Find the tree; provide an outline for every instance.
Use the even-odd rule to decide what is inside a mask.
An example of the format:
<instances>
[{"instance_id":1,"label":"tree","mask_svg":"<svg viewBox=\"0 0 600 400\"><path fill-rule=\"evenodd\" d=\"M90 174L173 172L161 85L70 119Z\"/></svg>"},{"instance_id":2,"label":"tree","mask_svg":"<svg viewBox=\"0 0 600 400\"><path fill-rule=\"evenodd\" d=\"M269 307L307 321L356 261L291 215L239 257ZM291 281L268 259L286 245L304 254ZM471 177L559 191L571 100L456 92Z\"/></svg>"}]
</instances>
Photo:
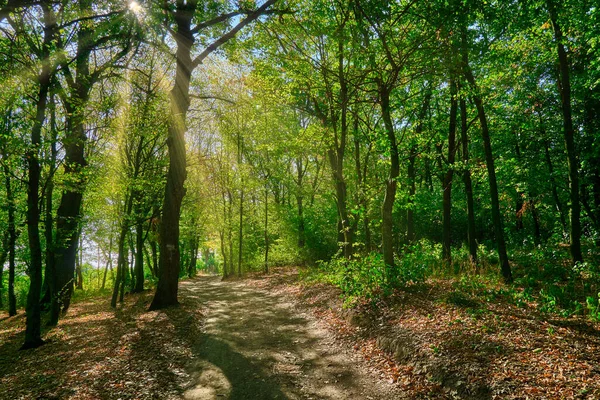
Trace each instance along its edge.
<instances>
[{"instance_id":1,"label":"tree","mask_svg":"<svg viewBox=\"0 0 600 400\"><path fill-rule=\"evenodd\" d=\"M565 45L565 40L558 19L558 14L556 6L553 0L547 0L547 6L554 34L558 58L559 70L559 75L558 88L562 106L564 139L566 148L569 174L570 206L570 244L571 256L574 263L583 262L583 257L581 247L581 227L580 216L581 212L579 178L579 162L575 147L575 133L572 118L571 93L570 68Z\"/></svg>"},{"instance_id":2,"label":"tree","mask_svg":"<svg viewBox=\"0 0 600 400\"><path fill-rule=\"evenodd\" d=\"M233 38L243 28L267 12L277 0L267 0L259 7L251 11L241 10L226 12L208 18L194 26L193 22L199 1L194 0L186 2L177 1L174 5L170 2L165 4L168 23L173 25L170 29L177 46L175 58L177 65L173 87L171 91L171 119L169 124L167 141L169 161L160 231L160 250L159 279L155 295L149 309L154 310L178 304L177 297L180 262L179 239L179 221L182 201L185 194L184 183L187 175L185 142L186 118L190 103L190 82L193 70L203 62L210 54ZM231 20L240 15L245 15L239 22L215 39L194 58L192 58L192 51L197 43L198 36L214 26Z\"/></svg>"}]
</instances>

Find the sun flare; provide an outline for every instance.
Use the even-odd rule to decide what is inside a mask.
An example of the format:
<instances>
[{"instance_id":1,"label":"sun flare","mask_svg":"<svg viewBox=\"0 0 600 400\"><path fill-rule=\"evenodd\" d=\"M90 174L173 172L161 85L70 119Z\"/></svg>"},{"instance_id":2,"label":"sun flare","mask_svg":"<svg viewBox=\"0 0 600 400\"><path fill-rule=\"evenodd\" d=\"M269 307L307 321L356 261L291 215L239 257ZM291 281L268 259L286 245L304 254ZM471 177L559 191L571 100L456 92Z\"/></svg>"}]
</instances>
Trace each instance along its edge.
<instances>
[{"instance_id":1,"label":"sun flare","mask_svg":"<svg viewBox=\"0 0 600 400\"><path fill-rule=\"evenodd\" d=\"M129 2L129 8L134 14L138 15L142 13L143 12L143 8L142 7L137 1L133 0Z\"/></svg>"}]
</instances>

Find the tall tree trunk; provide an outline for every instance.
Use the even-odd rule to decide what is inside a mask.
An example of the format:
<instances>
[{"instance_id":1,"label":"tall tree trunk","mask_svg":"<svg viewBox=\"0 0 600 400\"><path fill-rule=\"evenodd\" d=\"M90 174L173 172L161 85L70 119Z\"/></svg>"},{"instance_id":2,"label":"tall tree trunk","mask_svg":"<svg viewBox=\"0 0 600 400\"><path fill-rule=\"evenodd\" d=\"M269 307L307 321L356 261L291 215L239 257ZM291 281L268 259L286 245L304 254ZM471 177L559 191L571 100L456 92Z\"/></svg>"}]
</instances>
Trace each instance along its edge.
<instances>
[{"instance_id":1,"label":"tall tree trunk","mask_svg":"<svg viewBox=\"0 0 600 400\"><path fill-rule=\"evenodd\" d=\"M413 243L415 239L414 214L414 199L416 192L416 170L417 146L414 140L409 147L408 177L409 193L408 206L406 215L407 219L407 244ZM419 113L415 133L416 139L418 140L422 133L425 120L429 108L432 92L430 85L425 90L423 103Z\"/></svg>"},{"instance_id":2,"label":"tall tree trunk","mask_svg":"<svg viewBox=\"0 0 600 400\"><path fill-rule=\"evenodd\" d=\"M240 195L239 221L238 238L238 270L237 272L239 278L242 274L243 244L243 217L244 193L243 182L242 187Z\"/></svg>"},{"instance_id":3,"label":"tall tree trunk","mask_svg":"<svg viewBox=\"0 0 600 400\"><path fill-rule=\"evenodd\" d=\"M8 235L6 231L5 234L2 238L2 242L0 244L0 301L0 309L4 308L3 297L3 288L4 290L3 279L4 265L6 261L8 254Z\"/></svg>"},{"instance_id":4,"label":"tall tree trunk","mask_svg":"<svg viewBox=\"0 0 600 400\"><path fill-rule=\"evenodd\" d=\"M380 105L385 128L390 155L390 167L386 184L385 196L382 207L382 243L383 259L386 265L392 267L395 265L394 258L394 249L393 218L392 214L397 188L397 179L399 175L399 161L398 148L391 116L389 90L380 81L379 85Z\"/></svg>"},{"instance_id":5,"label":"tall tree trunk","mask_svg":"<svg viewBox=\"0 0 600 400\"><path fill-rule=\"evenodd\" d=\"M564 137L567 156L569 175L570 199L570 244L571 256L574 263L583 262L583 257L581 247L581 224L580 220L581 208L579 196L579 161L577 155L575 144L575 133L572 120L571 91L571 86L569 74L569 63L564 43L565 39L563 35L561 27L558 23L557 14L553 0L548 0L547 5L553 27L558 56L560 76L558 82L558 89L560 93L562 105Z\"/></svg>"},{"instance_id":6,"label":"tall tree trunk","mask_svg":"<svg viewBox=\"0 0 600 400\"><path fill-rule=\"evenodd\" d=\"M219 232L221 253L223 260L223 279L226 279L228 276L228 269L226 249L225 242L225 232L223 227Z\"/></svg>"},{"instance_id":7,"label":"tall tree trunk","mask_svg":"<svg viewBox=\"0 0 600 400\"><path fill-rule=\"evenodd\" d=\"M456 84L452 78L450 81L450 93L451 99L448 144L448 168L444 176L443 185L443 224L442 257L445 262L448 266L452 264L451 247L451 199L452 183L454 171L454 166L456 147L456 135L457 115L458 109Z\"/></svg>"},{"instance_id":8,"label":"tall tree trunk","mask_svg":"<svg viewBox=\"0 0 600 400\"><path fill-rule=\"evenodd\" d=\"M190 240L189 259L186 266L185 271L188 277L191 278L195 275L196 270L197 256L198 251L199 247L198 242L194 231L192 238Z\"/></svg>"},{"instance_id":9,"label":"tall tree trunk","mask_svg":"<svg viewBox=\"0 0 600 400\"><path fill-rule=\"evenodd\" d=\"M81 290L83 290L83 285L82 262L82 256L83 248L82 241L83 243L82 237L80 232L79 235L79 243L76 262L76 278L77 276L76 285L76 289Z\"/></svg>"},{"instance_id":10,"label":"tall tree trunk","mask_svg":"<svg viewBox=\"0 0 600 400\"><path fill-rule=\"evenodd\" d=\"M229 275L235 275L234 260L233 234L233 199L231 190L228 189L228 197L229 201L228 206L228 230L229 256L229 266L230 270Z\"/></svg>"},{"instance_id":11,"label":"tall tree trunk","mask_svg":"<svg viewBox=\"0 0 600 400\"><path fill-rule=\"evenodd\" d=\"M461 133L462 157L464 165L463 180L465 189L467 204L467 237L470 259L473 264L477 267L477 247L476 236L475 217L471 173L469 163L469 142L468 135L467 112L466 103L465 99L461 97L460 101L461 125Z\"/></svg>"},{"instance_id":12,"label":"tall tree trunk","mask_svg":"<svg viewBox=\"0 0 600 400\"><path fill-rule=\"evenodd\" d=\"M14 289L15 273L15 250L17 237L15 221L15 201L12 189L12 185L10 171L8 165L4 164L3 166L4 170L6 197L8 212L8 221L7 232L8 240L7 249L9 262L8 277L8 306L9 316L13 316L17 314L16 303L16 298Z\"/></svg>"},{"instance_id":13,"label":"tall tree trunk","mask_svg":"<svg viewBox=\"0 0 600 400\"><path fill-rule=\"evenodd\" d=\"M463 27L463 46L462 50L463 72L467 81L474 91L473 98L476 106L481 127L481 133L483 141L490 190L490 194L492 206L492 217L497 246L501 267L501 272L505 282L509 283L513 281L512 274L507 254L506 246L500 209L497 183L495 171L494 161L487 119L481 96L473 74L470 68L468 58L468 49L466 45L466 28Z\"/></svg>"},{"instance_id":14,"label":"tall tree trunk","mask_svg":"<svg viewBox=\"0 0 600 400\"><path fill-rule=\"evenodd\" d=\"M125 212L121 224L119 235L117 242L118 249L117 264L117 268L111 301L111 307L115 308L120 292L124 292L127 265L125 250L125 244L129 228L129 218L131 213L133 202L131 193L128 193L126 201Z\"/></svg>"},{"instance_id":15,"label":"tall tree trunk","mask_svg":"<svg viewBox=\"0 0 600 400\"><path fill-rule=\"evenodd\" d=\"M31 133L31 146L27 152L28 167L29 171L27 193L27 220L28 242L30 250L30 264L29 269L30 285L27 299L26 314L26 324L25 341L20 349L27 349L41 346L44 342L41 338L41 312L40 299L42 284L42 251L40 241L39 224L40 220L39 199L39 187L41 171L39 161L39 149L41 145L41 133L45 117L49 90L51 82L52 69L49 58L50 47L54 39L56 23L54 16L51 10L51 6L43 2L42 5L44 25L44 39L42 49L42 68L38 78L39 88L36 109L36 116Z\"/></svg>"},{"instance_id":16,"label":"tall tree trunk","mask_svg":"<svg viewBox=\"0 0 600 400\"><path fill-rule=\"evenodd\" d=\"M109 267L112 269L112 245L113 239L112 232L109 239L108 258L104 272L103 277L101 288L103 291L105 288L106 280Z\"/></svg>"},{"instance_id":17,"label":"tall tree trunk","mask_svg":"<svg viewBox=\"0 0 600 400\"><path fill-rule=\"evenodd\" d=\"M4 286L3 281L4 265L8 256L8 232L4 232L6 233L2 239L0 251L0 309L4 308L3 297L3 292Z\"/></svg>"},{"instance_id":18,"label":"tall tree trunk","mask_svg":"<svg viewBox=\"0 0 600 400\"><path fill-rule=\"evenodd\" d=\"M544 143L545 147L545 159L548 169L549 173L549 177L553 199L554 199L556 209L559 214L561 224L563 228L563 232L567 232L567 224L564 212L564 208L560 199L558 192L556 181L554 177L554 169L549 149L549 144L546 139ZM544 131L542 131L542 136L545 136Z\"/></svg>"},{"instance_id":19,"label":"tall tree trunk","mask_svg":"<svg viewBox=\"0 0 600 400\"><path fill-rule=\"evenodd\" d=\"M41 145L41 133L45 118L48 97L51 81L52 69L49 58L51 45L54 40L56 22L50 5L43 2L42 5L44 25L44 39L42 49L42 68L38 77L39 89L36 108L36 116L31 133L31 146L27 153L28 167L29 171L27 193L27 220L28 242L30 250L30 264L29 269L30 285L27 299L26 314L26 325L25 340L21 349L35 348L45 343L41 338L41 312L40 299L42 284L42 251L40 241L39 224L40 220L39 199L39 187L41 171L39 161L39 149Z\"/></svg>"},{"instance_id":20,"label":"tall tree trunk","mask_svg":"<svg viewBox=\"0 0 600 400\"><path fill-rule=\"evenodd\" d=\"M54 177L56 162L58 154L57 150L58 130L56 124L56 105L54 96L51 96L49 105L50 109L50 117L51 139L50 147L51 155L49 167L50 171L46 187L45 202L45 219L44 224L46 245L45 250L45 270L43 287L44 294L41 300L41 306L46 311L50 304L55 267L54 266L54 239L53 230L54 226L53 213Z\"/></svg>"},{"instance_id":21,"label":"tall tree trunk","mask_svg":"<svg viewBox=\"0 0 600 400\"><path fill-rule=\"evenodd\" d=\"M268 256L269 254L269 246L268 223L268 187L266 182L265 185L264 191L265 199L264 197L265 205L265 210L264 208L265 216L264 232L265 246L264 270L265 274L269 272Z\"/></svg>"},{"instance_id":22,"label":"tall tree trunk","mask_svg":"<svg viewBox=\"0 0 600 400\"><path fill-rule=\"evenodd\" d=\"M186 129L186 118L190 103L189 96L190 79L193 68L191 53L195 39L191 30L191 25L197 3L193 1L188 5L177 9L175 16L177 27L174 37L177 45L176 56L177 65L174 84L170 93L171 111L167 141L169 157L169 163L163 207L162 221L160 227L160 248L159 279L155 295L149 309L154 310L178 304L177 297L180 261L179 240L179 221L182 201L185 194L184 182L187 176L186 165L185 133Z\"/></svg>"},{"instance_id":23,"label":"tall tree trunk","mask_svg":"<svg viewBox=\"0 0 600 400\"><path fill-rule=\"evenodd\" d=\"M62 99L67 113L66 123L67 127L63 143L65 156L64 161L64 172L68 179L69 185L62 194L57 212L54 269L55 267L51 308L50 325L57 325L60 313L66 313L70 305L70 301L73 290L76 257L79 240L79 228L81 208L86 179L84 169L87 165L85 158L85 145L86 141L85 126L85 107L88 102L91 89L93 83L90 72L90 56L91 52L90 43L93 33L90 27L83 25L79 30L77 36L77 53L75 65L76 74L71 86L69 96ZM79 1L79 8L82 15L89 15L93 13L91 0Z\"/></svg>"},{"instance_id":24,"label":"tall tree trunk","mask_svg":"<svg viewBox=\"0 0 600 400\"><path fill-rule=\"evenodd\" d=\"M523 216L525 203L524 199L525 193L517 187L516 191L515 208L515 228L517 232L524 230ZM518 134L519 133L515 132L515 154L520 165L523 162L522 159L520 146L519 141Z\"/></svg>"},{"instance_id":25,"label":"tall tree trunk","mask_svg":"<svg viewBox=\"0 0 600 400\"><path fill-rule=\"evenodd\" d=\"M303 190L303 181L304 175L303 162L301 157L296 159L297 180L296 183L297 187L296 192L296 198L298 214L298 247L302 249L305 245L305 231L304 210L303 199L304 201Z\"/></svg>"},{"instance_id":26,"label":"tall tree trunk","mask_svg":"<svg viewBox=\"0 0 600 400\"><path fill-rule=\"evenodd\" d=\"M242 273L242 260L243 256L242 252L243 248L243 221L244 199L244 178L242 174L241 179L240 206L239 209L239 219L238 242L238 277L241 277ZM243 145L241 135L242 134L238 133L237 150L237 158L238 168L241 168L242 162L242 147Z\"/></svg>"},{"instance_id":27,"label":"tall tree trunk","mask_svg":"<svg viewBox=\"0 0 600 400\"><path fill-rule=\"evenodd\" d=\"M135 286L132 292L138 293L143 292L144 288L144 264L143 259L144 237L143 221L139 219L139 214L138 216L138 220L136 224L136 239L135 260L135 264L134 268L135 272Z\"/></svg>"}]
</instances>

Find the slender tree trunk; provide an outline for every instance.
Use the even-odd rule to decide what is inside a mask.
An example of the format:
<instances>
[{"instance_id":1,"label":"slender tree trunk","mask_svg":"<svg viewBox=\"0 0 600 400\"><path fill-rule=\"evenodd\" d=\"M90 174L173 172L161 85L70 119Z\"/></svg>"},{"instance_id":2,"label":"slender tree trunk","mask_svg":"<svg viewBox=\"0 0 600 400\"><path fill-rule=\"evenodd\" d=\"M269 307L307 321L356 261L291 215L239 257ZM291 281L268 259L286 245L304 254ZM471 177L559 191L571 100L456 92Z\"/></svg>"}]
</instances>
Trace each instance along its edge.
<instances>
[{"instance_id":1,"label":"slender tree trunk","mask_svg":"<svg viewBox=\"0 0 600 400\"><path fill-rule=\"evenodd\" d=\"M532 218L534 226L534 242L537 247L541 244L541 231L538 210L536 204L536 196L530 194L530 206Z\"/></svg>"},{"instance_id":2,"label":"slender tree trunk","mask_svg":"<svg viewBox=\"0 0 600 400\"><path fill-rule=\"evenodd\" d=\"M52 68L49 61L50 47L54 38L54 33L56 22L50 6L44 2L42 6L44 23L43 61L41 71L38 77L39 89L36 108L36 116L31 133L31 146L27 153L28 167L29 171L27 193L27 225L30 260L29 270L30 284L27 300L26 313L26 325L25 340L21 349L35 348L45 343L41 338L41 312L40 299L42 284L42 251L40 241L39 224L40 220L39 199L39 187L41 171L39 161L39 149L41 145L41 134L46 112L48 96L51 80Z\"/></svg>"},{"instance_id":3,"label":"slender tree trunk","mask_svg":"<svg viewBox=\"0 0 600 400\"><path fill-rule=\"evenodd\" d=\"M6 232L2 239L0 251L0 309L4 308L3 297L3 288L4 290L3 279L4 265L6 261L8 254L8 236Z\"/></svg>"},{"instance_id":4,"label":"slender tree trunk","mask_svg":"<svg viewBox=\"0 0 600 400\"><path fill-rule=\"evenodd\" d=\"M456 85L453 79L450 80L450 94L451 98L450 115L448 142L448 168L445 174L443 184L443 224L442 257L446 264L450 266L452 262L451 249L451 198L452 184L454 172L454 166L456 147L456 132L458 105L456 97L457 95Z\"/></svg>"},{"instance_id":5,"label":"slender tree trunk","mask_svg":"<svg viewBox=\"0 0 600 400\"><path fill-rule=\"evenodd\" d=\"M57 212L56 225L55 256L54 265L55 269L51 308L50 325L57 325L60 313L66 313L69 307L73 288L76 257L79 240L79 228L81 208L86 179L84 168L88 165L85 156L85 144L87 140L85 132L85 106L88 102L90 92L92 84L90 71L89 48L92 32L90 28L84 26L78 31L77 46L76 78L70 91L70 96L63 101L67 114L67 128L63 143L65 158L63 163L65 176L70 184L63 192ZM88 15L92 13L91 1L79 1L80 10L83 15Z\"/></svg>"},{"instance_id":6,"label":"slender tree trunk","mask_svg":"<svg viewBox=\"0 0 600 400\"><path fill-rule=\"evenodd\" d=\"M113 238L112 233L109 239L109 240L108 258L104 272L103 277L101 288L103 291L105 288L106 280L109 267L110 266L112 270L112 244Z\"/></svg>"},{"instance_id":7,"label":"slender tree trunk","mask_svg":"<svg viewBox=\"0 0 600 400\"><path fill-rule=\"evenodd\" d=\"M565 218L564 209L561 201L559 196L556 182L554 178L554 169L549 149L549 144L547 140L544 142L545 148L545 158L546 162L549 172L549 177L553 199L554 199L556 209L559 214L561 224L563 228L563 232L567 232L567 223ZM545 136L545 132L542 130L542 136Z\"/></svg>"},{"instance_id":8,"label":"slender tree trunk","mask_svg":"<svg viewBox=\"0 0 600 400\"><path fill-rule=\"evenodd\" d=\"M462 155L464 165L463 180L465 189L467 204L467 237L470 259L473 264L477 267L477 246L476 237L475 216L470 166L469 163L469 143L468 136L467 113L466 102L464 98L460 98L461 122L461 133Z\"/></svg>"},{"instance_id":9,"label":"slender tree trunk","mask_svg":"<svg viewBox=\"0 0 600 400\"><path fill-rule=\"evenodd\" d=\"M407 244L413 243L415 239L414 214L414 199L416 192L416 167L415 169L417 154L417 148L415 144L412 144L409 149L408 165L407 169L408 177L408 183L409 191L408 206L406 212L406 225L407 223L406 240ZM421 124L419 120L417 127L418 132Z\"/></svg>"},{"instance_id":10,"label":"slender tree trunk","mask_svg":"<svg viewBox=\"0 0 600 400\"><path fill-rule=\"evenodd\" d=\"M270 272L269 271L268 257L269 253L269 247L268 224L268 187L266 183L265 184L264 192L265 198L265 210L264 208L265 216L264 232L265 246L264 271L266 273Z\"/></svg>"},{"instance_id":11,"label":"slender tree trunk","mask_svg":"<svg viewBox=\"0 0 600 400\"><path fill-rule=\"evenodd\" d=\"M143 292L144 288L144 264L143 257L144 239L144 235L143 222L138 219L136 226L136 238L135 261L135 265L134 269L135 273L135 286L132 292L138 293Z\"/></svg>"},{"instance_id":12,"label":"slender tree trunk","mask_svg":"<svg viewBox=\"0 0 600 400\"><path fill-rule=\"evenodd\" d=\"M223 260L223 279L226 279L228 276L228 269L226 249L225 242L225 233L224 228L219 231L220 243L221 252Z\"/></svg>"},{"instance_id":13,"label":"slender tree trunk","mask_svg":"<svg viewBox=\"0 0 600 400\"><path fill-rule=\"evenodd\" d=\"M238 238L238 270L237 272L239 278L242 274L242 265L243 253L242 255L243 247L243 217L244 193L243 182L242 187L240 195L239 221Z\"/></svg>"},{"instance_id":14,"label":"slender tree trunk","mask_svg":"<svg viewBox=\"0 0 600 400\"><path fill-rule=\"evenodd\" d=\"M77 276L76 285L76 289L81 290L83 290L83 284L82 263L82 253L83 249L82 238L81 233L79 233L79 243L76 261L76 278Z\"/></svg>"},{"instance_id":15,"label":"slender tree trunk","mask_svg":"<svg viewBox=\"0 0 600 400\"><path fill-rule=\"evenodd\" d=\"M235 275L234 261L234 257L233 234L233 200L232 193L230 189L228 189L228 201L229 199L228 208L228 229L227 234L228 232L229 254L229 275Z\"/></svg>"},{"instance_id":16,"label":"slender tree trunk","mask_svg":"<svg viewBox=\"0 0 600 400\"><path fill-rule=\"evenodd\" d=\"M304 210L303 203L304 197L302 192L303 190L303 179L304 177L303 162L301 157L296 159L297 181L296 200L297 204L298 216L298 248L304 248L305 244L305 231Z\"/></svg>"},{"instance_id":17,"label":"slender tree trunk","mask_svg":"<svg viewBox=\"0 0 600 400\"><path fill-rule=\"evenodd\" d=\"M481 96L478 92L478 88L468 62L468 50L466 46L466 28L463 28L463 50L463 72L468 82L474 91L473 99L476 106L481 127L481 133L483 141L490 190L490 194L492 206L492 217L501 267L501 271L505 282L509 283L513 281L512 274L507 254L506 246L500 209L497 183L495 171L494 161L487 119Z\"/></svg>"},{"instance_id":18,"label":"slender tree trunk","mask_svg":"<svg viewBox=\"0 0 600 400\"><path fill-rule=\"evenodd\" d=\"M50 107L50 116L51 140L50 146L51 156L49 167L50 171L46 187L45 208L45 219L44 223L46 244L45 251L45 270L43 287L44 294L41 300L41 305L42 309L47 310L50 304L55 267L54 264L54 241L53 230L54 226L53 213L54 177L54 171L56 167L56 162L58 154L57 150L58 130L56 124L56 106L54 96L51 96L49 105Z\"/></svg>"},{"instance_id":19,"label":"slender tree trunk","mask_svg":"<svg viewBox=\"0 0 600 400\"><path fill-rule=\"evenodd\" d=\"M244 178L242 174L240 180L241 186L240 197L239 218L238 241L238 277L241 277L242 273L242 260L243 256L242 252L243 248L243 222L244 200ZM237 158L238 168L242 169L241 168L242 164L242 156L243 146L241 134L238 131L237 142Z\"/></svg>"},{"instance_id":20,"label":"slender tree trunk","mask_svg":"<svg viewBox=\"0 0 600 400\"><path fill-rule=\"evenodd\" d=\"M16 303L16 298L14 289L15 273L15 251L17 235L15 221L15 202L12 187L10 172L8 165L3 164L5 181L6 197L8 212L8 221L7 232L8 240L7 249L9 262L8 277L8 306L9 316L13 316L17 314Z\"/></svg>"},{"instance_id":21,"label":"slender tree trunk","mask_svg":"<svg viewBox=\"0 0 600 400\"><path fill-rule=\"evenodd\" d=\"M413 243L415 239L414 214L414 199L416 192L416 170L417 146L415 142L412 142L409 147L408 172L409 197L406 216L407 220L407 244ZM416 139L418 140L422 133L425 120L429 107L432 94L431 86L424 90L425 92L422 107L419 113L415 133Z\"/></svg>"},{"instance_id":22,"label":"slender tree trunk","mask_svg":"<svg viewBox=\"0 0 600 400\"><path fill-rule=\"evenodd\" d=\"M195 39L191 30L192 20L197 3L192 1L188 7L178 9L175 13L177 28L175 39L177 46L176 55L177 65L174 84L170 94L171 108L171 116L169 124L167 141L169 157L169 163L163 208L162 222L160 226L160 255L159 278L155 295L149 309L154 310L179 304L177 298L180 261L179 240L179 220L182 200L185 194L184 182L187 176L186 165L185 133L186 129L186 118L190 103L189 96L190 79L193 68L191 53Z\"/></svg>"},{"instance_id":23,"label":"slender tree trunk","mask_svg":"<svg viewBox=\"0 0 600 400\"><path fill-rule=\"evenodd\" d=\"M339 107L339 126L333 124L332 128L334 136L333 140L328 150L328 156L332 172L336 195L336 202L338 214L338 220L337 224L338 232L338 243L341 243L344 257L348 259L352 258L353 253L354 237L347 207L347 187L343 172L343 163L348 134L348 123L347 119L348 109L348 85L344 68L345 60L344 45L346 44L341 36L338 40L338 82L340 87L339 92L340 102L335 104L330 104L330 108L335 107ZM321 115L321 119L324 127L328 127L327 118ZM343 27L338 31L341 33Z\"/></svg>"},{"instance_id":24,"label":"slender tree trunk","mask_svg":"<svg viewBox=\"0 0 600 400\"><path fill-rule=\"evenodd\" d=\"M517 188L516 192L515 211L515 228L518 233L524 229L523 216L525 203L524 199L525 193ZM522 163L521 151L518 136L518 135L515 131L515 154L519 163Z\"/></svg>"},{"instance_id":25,"label":"slender tree trunk","mask_svg":"<svg viewBox=\"0 0 600 400\"><path fill-rule=\"evenodd\" d=\"M394 257L394 248L393 219L392 215L394 202L397 189L397 179L399 175L399 163L398 148L390 112L389 90L380 83L379 88L379 92L381 101L380 105L386 133L390 154L390 167L386 185L385 195L382 207L382 245L383 257L385 264L391 267L395 266Z\"/></svg>"},{"instance_id":26,"label":"slender tree trunk","mask_svg":"<svg viewBox=\"0 0 600 400\"><path fill-rule=\"evenodd\" d=\"M131 193L128 193L126 201L125 212L122 220L118 239L117 240L118 251L117 262L117 268L112 297L111 302L111 307L115 308L116 306L118 297L120 292L124 292L125 280L126 272L127 268L126 263L125 244L129 227L129 217L131 213L133 202Z\"/></svg>"},{"instance_id":27,"label":"slender tree trunk","mask_svg":"<svg viewBox=\"0 0 600 400\"><path fill-rule=\"evenodd\" d=\"M197 255L199 248L199 241L194 231L190 246L190 259L188 264L187 273L189 278L193 278L196 274Z\"/></svg>"},{"instance_id":28,"label":"slender tree trunk","mask_svg":"<svg viewBox=\"0 0 600 400\"><path fill-rule=\"evenodd\" d=\"M562 105L564 137L567 156L569 175L570 199L570 244L571 256L574 263L583 262L583 257L581 247L581 224L580 220L581 208L579 196L579 162L575 142L575 133L572 120L571 91L571 86L569 72L569 63L567 54L564 43L565 39L562 32L561 26L558 24L555 6L552 0L548 0L547 3L551 21L553 27L558 56L560 76L558 82L558 89L560 93Z\"/></svg>"}]
</instances>

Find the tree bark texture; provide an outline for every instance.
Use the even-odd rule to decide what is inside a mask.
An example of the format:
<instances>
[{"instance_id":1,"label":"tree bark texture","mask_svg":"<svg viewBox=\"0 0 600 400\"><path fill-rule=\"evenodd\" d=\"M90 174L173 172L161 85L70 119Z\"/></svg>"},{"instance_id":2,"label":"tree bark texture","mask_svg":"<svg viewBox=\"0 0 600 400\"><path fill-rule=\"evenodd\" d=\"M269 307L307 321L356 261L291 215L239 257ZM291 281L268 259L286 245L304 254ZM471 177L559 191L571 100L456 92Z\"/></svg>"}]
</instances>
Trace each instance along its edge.
<instances>
[{"instance_id":1,"label":"tree bark texture","mask_svg":"<svg viewBox=\"0 0 600 400\"><path fill-rule=\"evenodd\" d=\"M384 86L380 83L379 87L380 103L387 139L389 149L390 167L386 183L385 194L382 207L382 245L383 259L386 265L392 267L395 265L394 258L393 209L397 188L397 179L399 175L399 162L398 147L393 124L391 119L390 100L390 94L388 88Z\"/></svg>"},{"instance_id":2,"label":"tree bark texture","mask_svg":"<svg viewBox=\"0 0 600 400\"><path fill-rule=\"evenodd\" d=\"M490 189L490 194L492 206L492 217L497 246L500 262L501 272L505 282L509 283L513 281L512 274L508 258L499 203L498 189L495 168L488 123L482 99L480 94L473 74L470 68L468 60L468 50L466 46L466 32L463 31L463 50L462 48L463 73L467 81L474 91L473 100L476 106L481 127L481 133L483 141L486 164L488 172L488 177Z\"/></svg>"},{"instance_id":3,"label":"tree bark texture","mask_svg":"<svg viewBox=\"0 0 600 400\"><path fill-rule=\"evenodd\" d=\"M443 182L443 223L442 258L447 265L450 265L452 261L451 250L451 208L452 202L451 196L454 171L454 165L456 149L456 132L458 105L456 97L457 95L456 84L452 78L450 81L450 115L448 141L448 152L447 161L448 165Z\"/></svg>"},{"instance_id":4,"label":"tree bark texture","mask_svg":"<svg viewBox=\"0 0 600 400\"><path fill-rule=\"evenodd\" d=\"M572 118L571 91L570 75L569 71L570 67L565 46L565 39L563 35L561 27L558 22L557 13L553 0L548 0L547 3L554 32L554 36L557 48L559 67L559 72L558 89L560 93L562 106L564 137L567 154L567 160L569 175L570 211L570 224L569 228L570 236L570 248L572 260L575 263L584 261L581 248L581 222L580 220L581 208L579 196L579 163L575 143L575 133Z\"/></svg>"},{"instance_id":5,"label":"tree bark texture","mask_svg":"<svg viewBox=\"0 0 600 400\"><path fill-rule=\"evenodd\" d=\"M477 267L477 246L476 237L475 216L473 194L470 166L469 165L469 145L466 102L464 98L460 98L461 130L462 159L464 164L463 179L465 189L467 204L467 237L470 259L473 264Z\"/></svg>"}]
</instances>

